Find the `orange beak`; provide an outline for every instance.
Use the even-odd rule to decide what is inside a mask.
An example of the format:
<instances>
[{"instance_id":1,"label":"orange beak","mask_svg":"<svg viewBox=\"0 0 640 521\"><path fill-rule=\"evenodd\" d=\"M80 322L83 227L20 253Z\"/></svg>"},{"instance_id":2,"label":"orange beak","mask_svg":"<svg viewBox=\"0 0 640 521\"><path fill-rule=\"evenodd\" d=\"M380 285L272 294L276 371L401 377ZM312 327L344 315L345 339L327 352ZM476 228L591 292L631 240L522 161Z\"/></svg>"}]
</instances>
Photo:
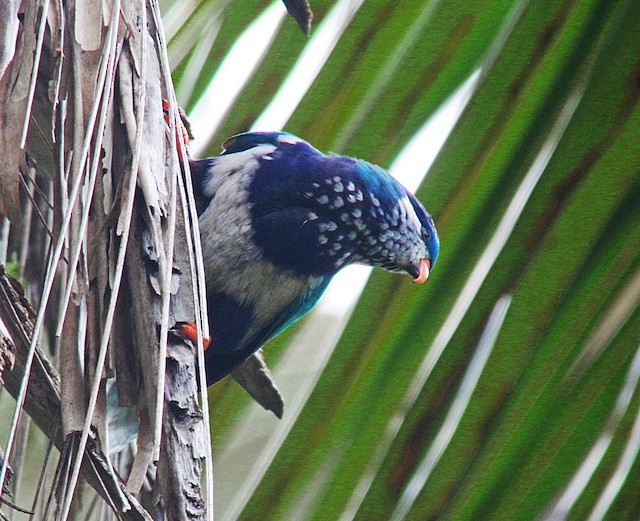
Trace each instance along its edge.
<instances>
[{"instance_id":1,"label":"orange beak","mask_svg":"<svg viewBox=\"0 0 640 521\"><path fill-rule=\"evenodd\" d=\"M428 279L431 267L430 261L427 259L421 259L420 264L419 273L418 277L413 280L413 284L423 284Z\"/></svg>"}]
</instances>

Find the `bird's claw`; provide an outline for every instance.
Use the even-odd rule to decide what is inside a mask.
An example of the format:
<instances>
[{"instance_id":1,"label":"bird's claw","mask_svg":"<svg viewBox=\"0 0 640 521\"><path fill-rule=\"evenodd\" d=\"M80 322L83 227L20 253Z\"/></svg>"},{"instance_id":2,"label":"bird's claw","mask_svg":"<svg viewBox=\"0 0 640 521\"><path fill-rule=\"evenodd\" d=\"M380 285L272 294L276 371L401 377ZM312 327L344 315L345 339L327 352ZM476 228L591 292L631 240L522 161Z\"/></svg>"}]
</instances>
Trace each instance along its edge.
<instances>
[{"instance_id":1,"label":"bird's claw","mask_svg":"<svg viewBox=\"0 0 640 521\"><path fill-rule=\"evenodd\" d=\"M179 336L180 336L188 340L195 346L197 346L198 337L196 324L193 322L179 322L170 330ZM208 348L211 342L211 338L203 338L203 346L205 351Z\"/></svg>"},{"instance_id":2,"label":"bird's claw","mask_svg":"<svg viewBox=\"0 0 640 521\"><path fill-rule=\"evenodd\" d=\"M180 117L177 121L176 136L176 147L180 155L180 143L181 141L185 148L188 146L189 141L191 138L190 132L184 120L186 117L181 110L179 114ZM165 122L170 126L169 109L169 102L163 99L162 104Z\"/></svg>"}]
</instances>

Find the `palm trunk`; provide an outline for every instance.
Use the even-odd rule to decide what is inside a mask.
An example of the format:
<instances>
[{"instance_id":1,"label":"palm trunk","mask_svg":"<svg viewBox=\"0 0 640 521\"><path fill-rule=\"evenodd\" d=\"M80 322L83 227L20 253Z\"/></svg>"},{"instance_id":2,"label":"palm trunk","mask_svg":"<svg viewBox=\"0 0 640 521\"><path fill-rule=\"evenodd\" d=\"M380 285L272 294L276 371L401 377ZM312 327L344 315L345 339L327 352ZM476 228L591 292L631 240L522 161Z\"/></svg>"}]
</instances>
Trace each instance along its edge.
<instances>
[{"instance_id":1,"label":"palm trunk","mask_svg":"<svg viewBox=\"0 0 640 521\"><path fill-rule=\"evenodd\" d=\"M38 311L34 313L15 281L3 275L2 318L8 329L0 355L5 386L19 403L15 418L23 407L64 456L59 458L55 500L62 518L70 511L80 473L124 519L149 519L148 510L170 519L206 519L207 511L201 488L201 463L207 453L207 431L197 397L195 349L169 333L170 325L179 320L200 320L202 316L194 254L195 210L185 188L189 183L179 162L173 130L163 120L162 99L174 100L156 2L45 2L45 7L27 2L5 4L4 46L0 66L0 150L4 165L0 181L0 209L11 221L11 248L19 253L28 295ZM131 476L127 468L115 473L109 460L105 379L116 377L121 404L135 407L142 426ZM156 493L144 509L135 498L150 475L157 475ZM58 359L59 377L37 345L46 344ZM16 437L8 443L9 462ZM25 127L26 147L20 147ZM85 454L82 465L77 454ZM30 373L28 386L22 385Z\"/></svg>"}]
</instances>

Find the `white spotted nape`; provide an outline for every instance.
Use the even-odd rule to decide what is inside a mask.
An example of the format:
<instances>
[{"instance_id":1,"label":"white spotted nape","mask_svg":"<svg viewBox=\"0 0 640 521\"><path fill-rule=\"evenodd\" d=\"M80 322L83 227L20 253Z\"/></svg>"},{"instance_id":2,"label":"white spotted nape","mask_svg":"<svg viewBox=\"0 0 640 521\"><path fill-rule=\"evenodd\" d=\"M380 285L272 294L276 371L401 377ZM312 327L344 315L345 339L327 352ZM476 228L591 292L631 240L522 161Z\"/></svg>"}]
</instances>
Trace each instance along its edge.
<instances>
[{"instance_id":1,"label":"white spotted nape","mask_svg":"<svg viewBox=\"0 0 640 521\"><path fill-rule=\"evenodd\" d=\"M344 200L341 196L337 196L333 201L332 205L330 207L333 209L338 208L342 208L340 207L344 206Z\"/></svg>"}]
</instances>

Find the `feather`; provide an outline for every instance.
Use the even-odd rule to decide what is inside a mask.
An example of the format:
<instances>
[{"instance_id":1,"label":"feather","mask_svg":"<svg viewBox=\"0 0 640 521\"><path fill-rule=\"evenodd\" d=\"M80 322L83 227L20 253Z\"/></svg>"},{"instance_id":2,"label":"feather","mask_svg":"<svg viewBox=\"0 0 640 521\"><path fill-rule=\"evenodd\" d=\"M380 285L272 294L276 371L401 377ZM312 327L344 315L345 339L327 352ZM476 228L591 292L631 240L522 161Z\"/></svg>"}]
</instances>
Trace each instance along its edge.
<instances>
[{"instance_id":1,"label":"feather","mask_svg":"<svg viewBox=\"0 0 640 521\"><path fill-rule=\"evenodd\" d=\"M408 273L419 283L424 282L435 264L439 251L439 242L433 221L419 201L382 168L364 161L334 154L325 155L298 137L282 132L238 134L224 143L224 152L218 157L190 162L198 211L208 296L208 308L212 345L206 352L207 384L212 384L239 366L270 339L309 311L319 299L335 273L348 264L357 263Z\"/></svg>"}]
</instances>

